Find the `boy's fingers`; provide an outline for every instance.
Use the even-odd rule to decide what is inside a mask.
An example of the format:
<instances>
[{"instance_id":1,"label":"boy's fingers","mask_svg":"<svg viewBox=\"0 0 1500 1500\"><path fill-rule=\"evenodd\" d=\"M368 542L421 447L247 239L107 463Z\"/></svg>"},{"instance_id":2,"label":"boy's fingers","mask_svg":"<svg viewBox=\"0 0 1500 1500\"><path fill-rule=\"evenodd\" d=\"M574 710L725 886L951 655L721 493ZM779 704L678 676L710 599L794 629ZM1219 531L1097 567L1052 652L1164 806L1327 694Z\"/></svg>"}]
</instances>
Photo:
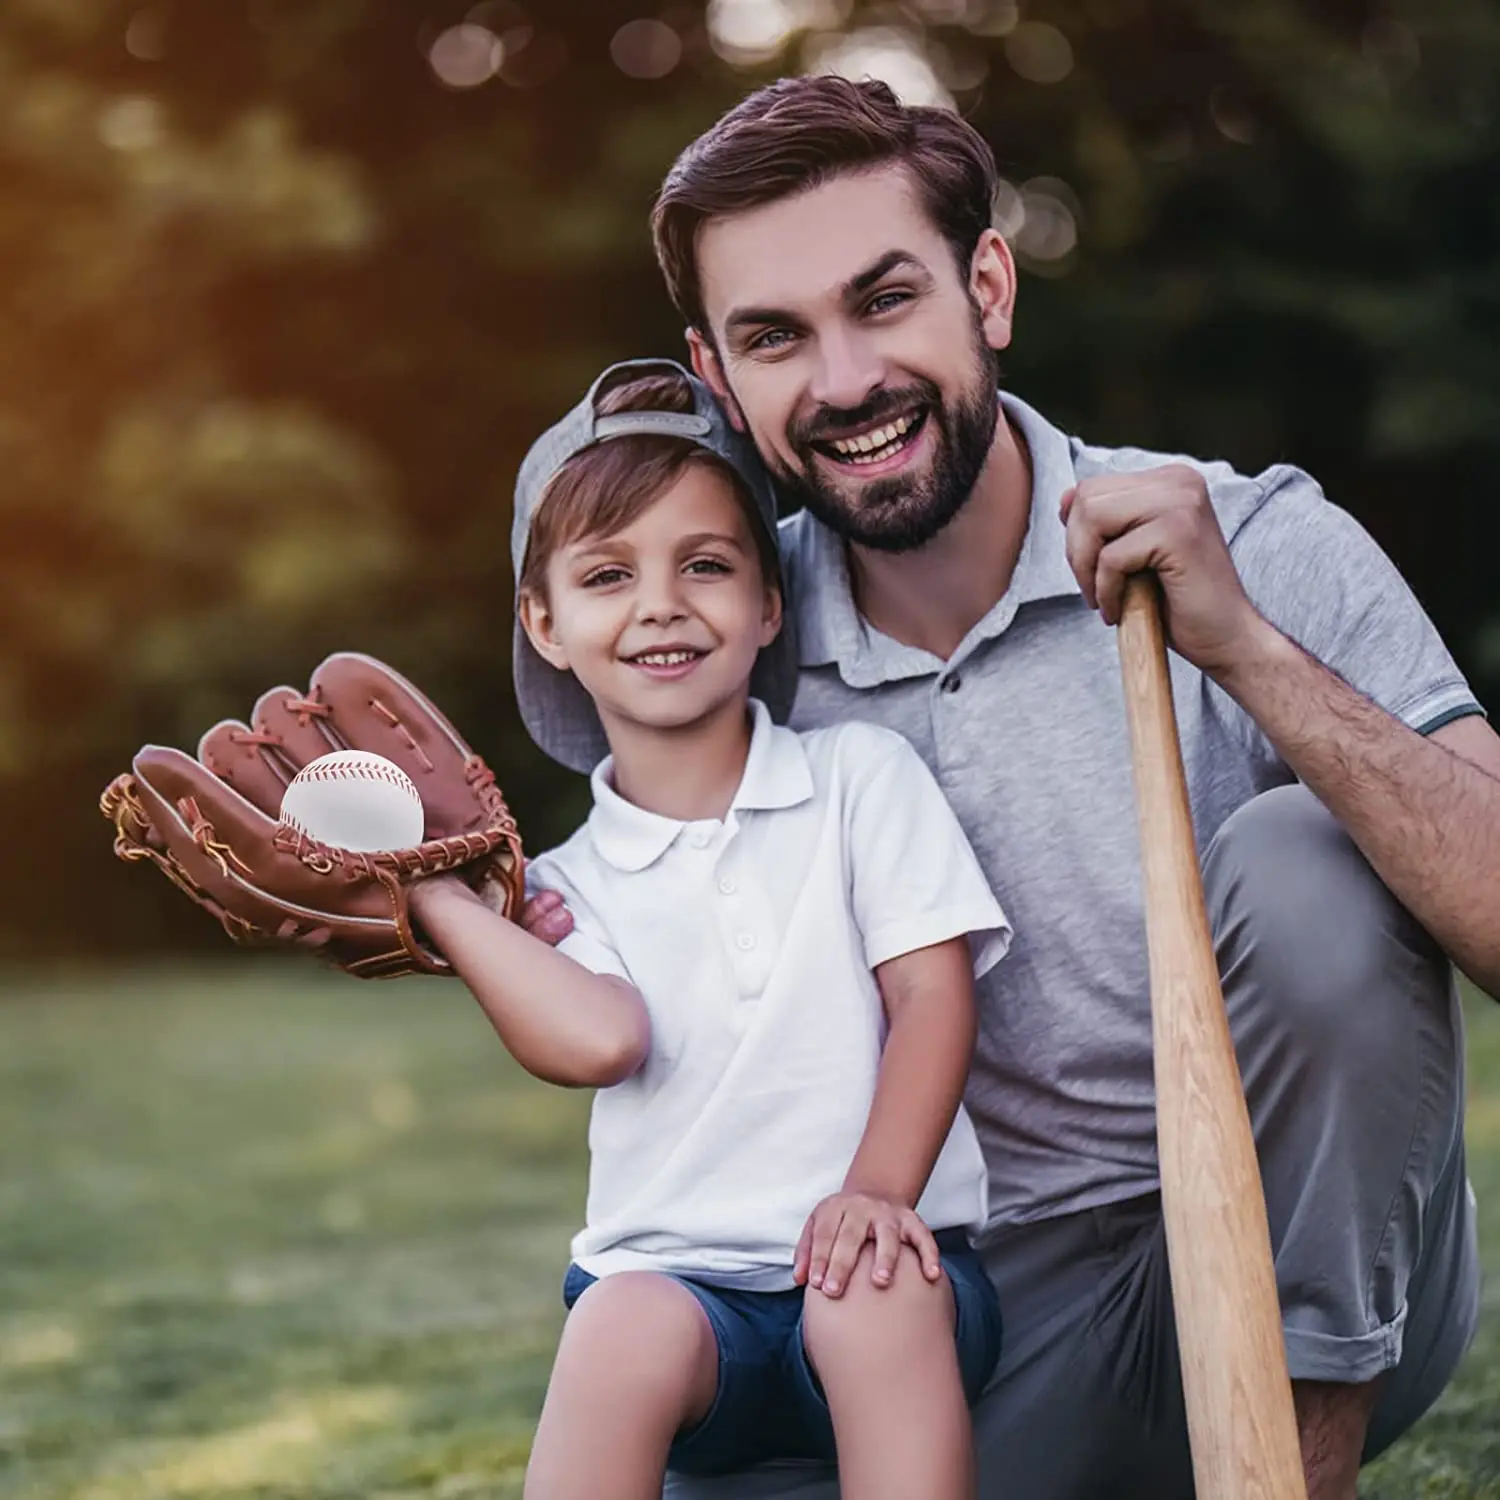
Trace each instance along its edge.
<instances>
[{"instance_id":1,"label":"boy's fingers","mask_svg":"<svg viewBox=\"0 0 1500 1500\"><path fill-rule=\"evenodd\" d=\"M558 892L544 891L527 901L521 912L521 926L532 936L552 946L559 942L572 930L572 917Z\"/></svg>"},{"instance_id":2,"label":"boy's fingers","mask_svg":"<svg viewBox=\"0 0 1500 1500\"><path fill-rule=\"evenodd\" d=\"M914 1249L919 1257L924 1276L930 1281L936 1281L941 1274L941 1253L930 1230L924 1221L914 1213L909 1213L904 1218L900 1237Z\"/></svg>"},{"instance_id":3,"label":"boy's fingers","mask_svg":"<svg viewBox=\"0 0 1500 1500\"><path fill-rule=\"evenodd\" d=\"M869 1234L870 1222L866 1216L843 1216L838 1233L832 1246L827 1268L823 1276L822 1290L832 1298L840 1295L850 1279L862 1248Z\"/></svg>"},{"instance_id":4,"label":"boy's fingers","mask_svg":"<svg viewBox=\"0 0 1500 1500\"><path fill-rule=\"evenodd\" d=\"M826 1290L825 1281L831 1253L842 1221L842 1212L837 1210L815 1210L812 1227L808 1277L808 1285Z\"/></svg>"},{"instance_id":5,"label":"boy's fingers","mask_svg":"<svg viewBox=\"0 0 1500 1500\"><path fill-rule=\"evenodd\" d=\"M898 1224L885 1220L874 1223L873 1232L875 1245L871 1275L875 1284L882 1287L890 1285L895 1274L901 1250L902 1234Z\"/></svg>"},{"instance_id":6,"label":"boy's fingers","mask_svg":"<svg viewBox=\"0 0 1500 1500\"><path fill-rule=\"evenodd\" d=\"M811 1245L813 1226L813 1219L811 1215L804 1225L794 1252L793 1277L795 1285L804 1285L807 1279L811 1254Z\"/></svg>"}]
</instances>

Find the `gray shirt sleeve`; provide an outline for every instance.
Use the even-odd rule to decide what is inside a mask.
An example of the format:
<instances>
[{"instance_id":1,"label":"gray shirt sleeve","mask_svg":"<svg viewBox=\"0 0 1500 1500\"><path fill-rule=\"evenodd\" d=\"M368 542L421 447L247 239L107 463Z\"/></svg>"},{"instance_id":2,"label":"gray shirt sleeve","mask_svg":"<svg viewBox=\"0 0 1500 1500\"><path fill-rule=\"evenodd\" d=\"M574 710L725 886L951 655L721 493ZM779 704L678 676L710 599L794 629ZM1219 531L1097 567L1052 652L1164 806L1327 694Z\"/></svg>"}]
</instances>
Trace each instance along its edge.
<instances>
[{"instance_id":1,"label":"gray shirt sleeve","mask_svg":"<svg viewBox=\"0 0 1500 1500\"><path fill-rule=\"evenodd\" d=\"M1325 498L1319 485L1301 469L1284 466L1266 472L1262 500L1230 538L1230 549L1250 599L1270 621L1343 679L1417 731L1427 734L1450 720L1482 710L1433 624L1395 566L1355 518Z\"/></svg>"}]
</instances>

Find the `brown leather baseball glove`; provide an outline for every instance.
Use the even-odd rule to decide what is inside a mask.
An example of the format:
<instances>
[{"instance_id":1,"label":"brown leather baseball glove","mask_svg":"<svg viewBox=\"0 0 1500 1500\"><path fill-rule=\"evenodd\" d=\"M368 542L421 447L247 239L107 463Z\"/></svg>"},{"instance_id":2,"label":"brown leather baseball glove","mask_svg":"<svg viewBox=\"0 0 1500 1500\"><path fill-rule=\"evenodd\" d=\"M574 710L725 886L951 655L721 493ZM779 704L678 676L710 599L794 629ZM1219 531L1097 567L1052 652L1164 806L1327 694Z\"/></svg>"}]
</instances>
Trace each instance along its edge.
<instances>
[{"instance_id":1,"label":"brown leather baseball glove","mask_svg":"<svg viewBox=\"0 0 1500 1500\"><path fill-rule=\"evenodd\" d=\"M358 653L337 653L319 664L305 693L290 687L273 688L257 701L249 724L223 720L201 737L196 758L169 747L145 745L101 796L101 811L116 827L115 852L124 860L150 859L193 900L214 914L236 942L308 946L353 975L370 978L453 971L414 931L407 902L410 883L437 873L458 872L502 915L517 916L523 900L523 862L520 835L492 774L440 711L410 683L382 662ZM324 846L278 819L283 790L303 764L344 747L375 752L400 765L420 791L427 819L424 842L410 849L370 854Z\"/></svg>"}]
</instances>

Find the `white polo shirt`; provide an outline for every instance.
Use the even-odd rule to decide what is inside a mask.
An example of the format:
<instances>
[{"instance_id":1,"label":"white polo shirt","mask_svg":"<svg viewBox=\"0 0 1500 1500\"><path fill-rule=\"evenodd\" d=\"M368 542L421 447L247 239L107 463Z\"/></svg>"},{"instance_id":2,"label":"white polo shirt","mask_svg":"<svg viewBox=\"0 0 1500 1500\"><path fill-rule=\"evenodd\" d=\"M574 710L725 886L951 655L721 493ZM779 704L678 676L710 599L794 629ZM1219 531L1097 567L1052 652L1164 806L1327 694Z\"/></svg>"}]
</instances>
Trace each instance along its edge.
<instances>
[{"instance_id":1,"label":"white polo shirt","mask_svg":"<svg viewBox=\"0 0 1500 1500\"><path fill-rule=\"evenodd\" d=\"M532 862L531 885L561 891L576 924L561 949L595 972L619 975L639 989L651 1016L649 1058L632 1078L596 1094L590 1126L591 1163L585 1227L573 1240L573 1259L597 1277L632 1268L666 1271L751 1290L790 1288L795 1245L815 1203L839 1189L868 1122L885 1034L883 1004L872 970L892 957L968 934L977 976L990 968L1009 947L1010 928L934 778L904 738L856 721L801 734L774 725L763 705L753 701L754 728L744 777L725 819L683 823L642 810L615 794L608 759L592 775L594 806L587 823L566 843ZM986 1172L973 1127L961 1109L917 1207L928 1227L979 1229L986 1220Z\"/></svg>"}]
</instances>

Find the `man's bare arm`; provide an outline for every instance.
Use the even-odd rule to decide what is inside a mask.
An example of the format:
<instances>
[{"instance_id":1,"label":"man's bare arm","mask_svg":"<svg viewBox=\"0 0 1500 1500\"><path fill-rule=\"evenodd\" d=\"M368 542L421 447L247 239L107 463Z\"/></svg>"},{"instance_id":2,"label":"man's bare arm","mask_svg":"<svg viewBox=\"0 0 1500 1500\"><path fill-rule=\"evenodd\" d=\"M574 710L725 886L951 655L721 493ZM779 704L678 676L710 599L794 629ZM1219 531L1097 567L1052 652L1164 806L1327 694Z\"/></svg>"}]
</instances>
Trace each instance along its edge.
<instances>
[{"instance_id":1,"label":"man's bare arm","mask_svg":"<svg viewBox=\"0 0 1500 1500\"><path fill-rule=\"evenodd\" d=\"M1390 889L1432 935L1457 966L1486 991L1500 998L1500 739L1480 715L1465 716L1426 736L1414 731L1337 676L1261 619L1232 663L1214 675L1259 726L1288 765L1334 814Z\"/></svg>"}]
</instances>

